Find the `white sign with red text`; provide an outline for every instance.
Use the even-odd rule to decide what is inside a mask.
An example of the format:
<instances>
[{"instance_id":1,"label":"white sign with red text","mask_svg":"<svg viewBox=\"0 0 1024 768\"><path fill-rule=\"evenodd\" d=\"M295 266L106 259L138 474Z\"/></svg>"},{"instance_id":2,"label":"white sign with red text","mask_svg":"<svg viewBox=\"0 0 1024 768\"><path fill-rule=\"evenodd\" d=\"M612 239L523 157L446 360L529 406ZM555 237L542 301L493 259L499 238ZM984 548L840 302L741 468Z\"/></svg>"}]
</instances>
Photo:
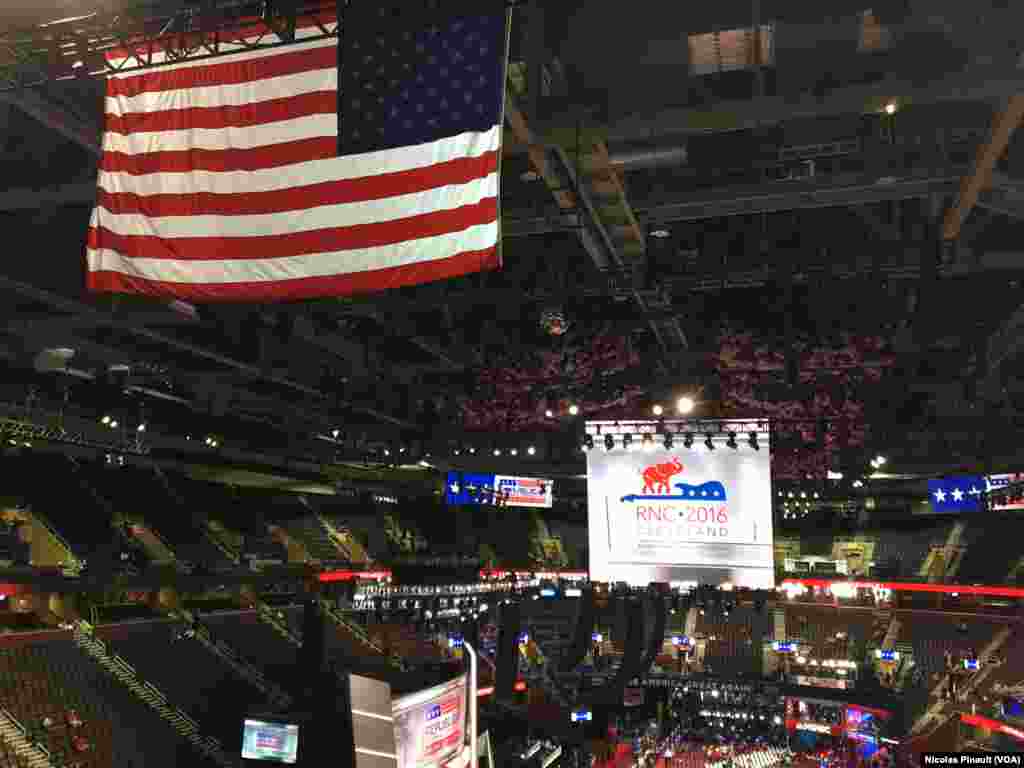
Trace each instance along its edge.
<instances>
[{"instance_id":1,"label":"white sign with red text","mask_svg":"<svg viewBox=\"0 0 1024 768\"><path fill-rule=\"evenodd\" d=\"M532 507L551 508L553 503L552 481L544 479L495 475L494 488L496 494L500 494L501 502L504 506L521 507Z\"/></svg>"},{"instance_id":2,"label":"white sign with red text","mask_svg":"<svg viewBox=\"0 0 1024 768\"><path fill-rule=\"evenodd\" d=\"M399 698L394 701L392 707L399 768L433 768L441 765L462 748L465 736L465 715L466 677L462 676L445 684Z\"/></svg>"}]
</instances>

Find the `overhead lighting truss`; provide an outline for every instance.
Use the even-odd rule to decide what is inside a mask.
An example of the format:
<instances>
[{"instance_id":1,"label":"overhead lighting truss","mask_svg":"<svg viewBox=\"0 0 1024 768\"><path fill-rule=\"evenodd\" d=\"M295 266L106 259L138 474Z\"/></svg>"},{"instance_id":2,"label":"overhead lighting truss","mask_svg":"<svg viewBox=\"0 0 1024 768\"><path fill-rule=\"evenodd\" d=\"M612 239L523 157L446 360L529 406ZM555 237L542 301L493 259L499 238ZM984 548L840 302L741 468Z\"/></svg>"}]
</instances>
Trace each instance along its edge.
<instances>
[{"instance_id":1,"label":"overhead lighting truss","mask_svg":"<svg viewBox=\"0 0 1024 768\"><path fill-rule=\"evenodd\" d=\"M147 69L171 63L219 57L243 51L276 47L337 36L338 25L334 5L244 0L215 0L201 6L174 7L172 11L122 9L115 13L97 13L57 20L0 34L0 91L33 87L57 80L74 79L87 76L99 77ZM105 55L120 48L132 54L111 63Z\"/></svg>"},{"instance_id":2,"label":"overhead lighting truss","mask_svg":"<svg viewBox=\"0 0 1024 768\"><path fill-rule=\"evenodd\" d=\"M596 439L602 442L609 451L618 444L628 449L633 446L654 447L655 443L669 448L677 441L689 448L693 445L692 435L698 435L715 444L720 443L734 447L737 435L744 436L747 441L742 447L768 445L773 425L766 419L661 419L639 421L588 421L585 427L584 445L593 446Z\"/></svg>"},{"instance_id":3,"label":"overhead lighting truss","mask_svg":"<svg viewBox=\"0 0 1024 768\"><path fill-rule=\"evenodd\" d=\"M147 455L150 451L149 447L143 444L134 434L130 440L103 440L81 432L71 432L59 426L47 425L25 420L5 418L0 418L0 443L31 447L34 442L46 442L80 446L114 454Z\"/></svg>"}]
</instances>

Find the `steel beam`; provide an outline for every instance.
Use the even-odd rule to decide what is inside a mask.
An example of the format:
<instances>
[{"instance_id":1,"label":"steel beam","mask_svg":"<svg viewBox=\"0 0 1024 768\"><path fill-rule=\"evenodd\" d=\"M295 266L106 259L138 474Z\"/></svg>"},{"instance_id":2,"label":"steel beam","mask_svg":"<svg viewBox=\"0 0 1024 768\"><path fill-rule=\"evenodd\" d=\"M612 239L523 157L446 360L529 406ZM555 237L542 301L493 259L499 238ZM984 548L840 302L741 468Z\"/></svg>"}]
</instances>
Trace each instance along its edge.
<instances>
[{"instance_id":1,"label":"steel beam","mask_svg":"<svg viewBox=\"0 0 1024 768\"><path fill-rule=\"evenodd\" d=\"M987 141L978 147L976 158L970 173L962 179L957 203L947 211L943 226L943 239L954 240L959 236L962 225L978 201L980 193L991 186L993 169L1007 147L1010 139L1024 117L1024 95L1015 95L1010 97L1004 109L995 114Z\"/></svg>"},{"instance_id":2,"label":"steel beam","mask_svg":"<svg viewBox=\"0 0 1024 768\"><path fill-rule=\"evenodd\" d=\"M976 66L969 71L945 77L923 86L909 79L890 78L877 83L849 86L834 90L822 99L810 93L796 99L782 96L719 102L712 107L669 109L654 114L629 116L612 122L601 131L610 143L649 141L654 138L752 129L796 119L817 118L846 114L865 114L882 112L888 103L917 104L970 101L989 102L1017 95L1021 89L1021 69L1005 66ZM567 125L550 133L569 132Z\"/></svg>"},{"instance_id":3,"label":"steel beam","mask_svg":"<svg viewBox=\"0 0 1024 768\"><path fill-rule=\"evenodd\" d=\"M60 107L48 101L35 91L25 89L13 91L0 91L0 101L19 109L85 150L97 159L101 153L101 129L97 126L91 125Z\"/></svg>"},{"instance_id":4,"label":"steel beam","mask_svg":"<svg viewBox=\"0 0 1024 768\"><path fill-rule=\"evenodd\" d=\"M0 288L45 304L57 310L93 318L100 324L121 329L136 336L177 350L230 369L250 379L266 382L320 400L333 399L319 390L297 381L270 373L256 366L189 343L137 324L127 316L97 309L38 287L0 275ZM404 427L414 428L412 423L369 407L348 401L337 401L336 405L366 414L378 420Z\"/></svg>"}]
</instances>

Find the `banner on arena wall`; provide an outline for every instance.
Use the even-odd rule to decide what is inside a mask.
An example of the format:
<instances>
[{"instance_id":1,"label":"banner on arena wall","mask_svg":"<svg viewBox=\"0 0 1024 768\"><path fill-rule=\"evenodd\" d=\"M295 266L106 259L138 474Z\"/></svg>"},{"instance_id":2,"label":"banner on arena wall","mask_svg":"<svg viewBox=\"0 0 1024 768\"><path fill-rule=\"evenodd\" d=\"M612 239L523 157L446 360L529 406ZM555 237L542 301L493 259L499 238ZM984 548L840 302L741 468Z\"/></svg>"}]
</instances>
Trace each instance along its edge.
<instances>
[{"instance_id":1,"label":"banner on arena wall","mask_svg":"<svg viewBox=\"0 0 1024 768\"><path fill-rule=\"evenodd\" d=\"M640 450L596 447L588 452L588 523L591 580L613 583L622 581L641 586L653 582L689 581L710 584L728 583L753 588L775 587L769 438L760 435L758 451L745 444L734 450L719 442L713 451L698 443L699 447L666 449L659 441Z\"/></svg>"},{"instance_id":2,"label":"banner on arena wall","mask_svg":"<svg viewBox=\"0 0 1024 768\"><path fill-rule=\"evenodd\" d=\"M1005 488L1009 485L1024 482L1024 473L1012 473L1010 474L1004 474L990 475L985 478L986 492L990 494L995 493ZM1017 511L1024 510L1024 497L1012 501L1008 499L997 504L989 496L989 509L993 511Z\"/></svg>"},{"instance_id":3,"label":"banner on arena wall","mask_svg":"<svg viewBox=\"0 0 1024 768\"><path fill-rule=\"evenodd\" d=\"M396 699L393 703L393 719L398 758L398 768L436 768L461 750L465 736L465 714L466 680L465 675L444 684Z\"/></svg>"},{"instance_id":4,"label":"banner on arena wall","mask_svg":"<svg viewBox=\"0 0 1024 768\"><path fill-rule=\"evenodd\" d=\"M448 473L445 496L447 505L462 505L499 504L503 506L549 508L553 506L553 481L546 479L496 475L491 473L463 473L454 471Z\"/></svg>"}]
</instances>

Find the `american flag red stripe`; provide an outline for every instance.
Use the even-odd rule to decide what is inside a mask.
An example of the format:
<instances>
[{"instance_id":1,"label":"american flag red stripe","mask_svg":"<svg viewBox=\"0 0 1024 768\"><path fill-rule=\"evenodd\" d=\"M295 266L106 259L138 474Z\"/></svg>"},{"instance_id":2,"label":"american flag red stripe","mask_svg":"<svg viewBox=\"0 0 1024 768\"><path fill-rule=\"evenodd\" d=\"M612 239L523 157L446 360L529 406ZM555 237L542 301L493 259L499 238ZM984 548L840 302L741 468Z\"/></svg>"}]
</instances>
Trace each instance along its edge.
<instances>
[{"instance_id":1,"label":"american flag red stripe","mask_svg":"<svg viewBox=\"0 0 1024 768\"><path fill-rule=\"evenodd\" d=\"M498 247L498 155L501 135L500 124L485 132L469 132L427 143L346 156L337 154L337 41L322 39L109 77L106 102L107 121L98 184L99 190L87 240L88 287L95 291L136 293L189 300L228 301L286 300L373 291L441 279L500 266ZM297 36L318 34L317 28L306 23Z\"/></svg>"}]
</instances>

